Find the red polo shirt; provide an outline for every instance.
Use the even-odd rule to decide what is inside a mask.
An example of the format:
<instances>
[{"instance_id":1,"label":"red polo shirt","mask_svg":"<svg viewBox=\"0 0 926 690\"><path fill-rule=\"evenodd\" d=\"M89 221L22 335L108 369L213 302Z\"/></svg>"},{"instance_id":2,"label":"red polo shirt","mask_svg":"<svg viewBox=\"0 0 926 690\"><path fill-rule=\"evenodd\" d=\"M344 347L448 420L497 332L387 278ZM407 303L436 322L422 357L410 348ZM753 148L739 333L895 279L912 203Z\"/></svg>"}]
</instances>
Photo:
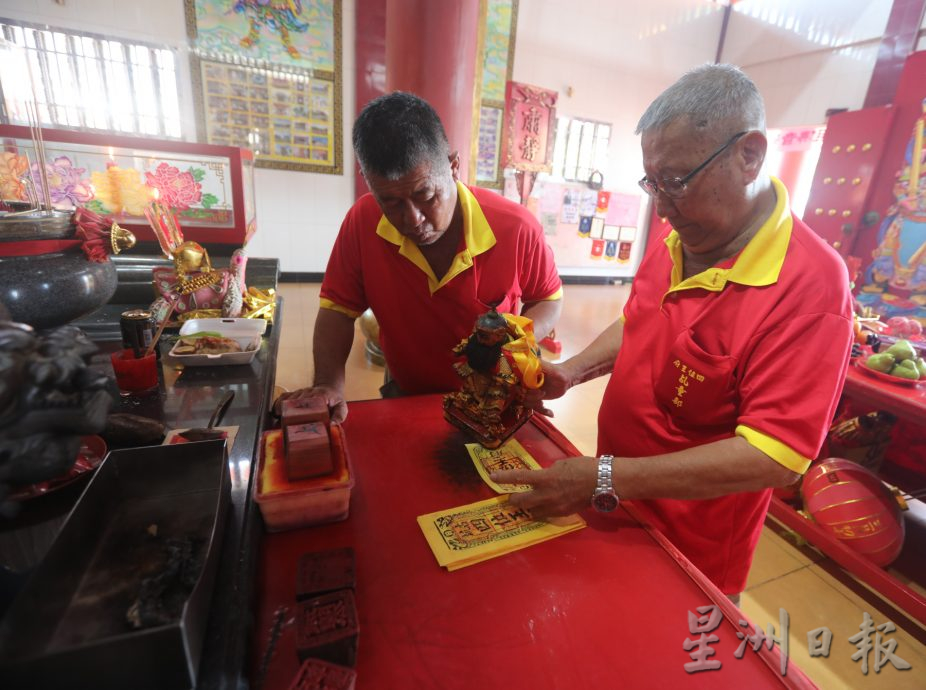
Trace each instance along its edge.
<instances>
[{"instance_id":1,"label":"red polo shirt","mask_svg":"<svg viewBox=\"0 0 926 690\"><path fill-rule=\"evenodd\" d=\"M775 210L738 256L682 281L682 247L674 230L648 253L640 267L624 310L624 337L599 414L599 452L626 457L647 457L686 449L738 435L786 467L803 474L820 449L834 413L848 365L852 336L852 319L847 269L839 256L789 211L787 190L773 178L777 199ZM643 500L655 516L656 525L725 593L742 592L771 496L771 489L704 500Z\"/></svg>"},{"instance_id":2,"label":"red polo shirt","mask_svg":"<svg viewBox=\"0 0 926 690\"><path fill-rule=\"evenodd\" d=\"M380 343L392 377L406 394L458 390L461 382L452 367L452 348L470 334L477 317L496 303L498 312L519 313L521 304L561 298L562 288L550 248L546 245L539 222L525 209L494 192L456 183L465 226L459 249L446 275L438 280L417 245L407 239L388 221L370 193L354 203L343 222L327 267L320 294L322 307L336 310L356 319L368 306L374 311L380 328Z\"/></svg>"}]
</instances>

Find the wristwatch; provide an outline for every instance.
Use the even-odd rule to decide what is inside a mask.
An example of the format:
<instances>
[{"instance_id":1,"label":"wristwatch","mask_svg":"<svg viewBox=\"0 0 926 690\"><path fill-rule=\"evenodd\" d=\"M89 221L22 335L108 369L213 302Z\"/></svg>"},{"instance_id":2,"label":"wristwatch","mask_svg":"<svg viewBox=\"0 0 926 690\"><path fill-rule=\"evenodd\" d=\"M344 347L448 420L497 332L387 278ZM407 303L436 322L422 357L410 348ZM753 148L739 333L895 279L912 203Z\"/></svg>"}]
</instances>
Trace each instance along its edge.
<instances>
[{"instance_id":1,"label":"wristwatch","mask_svg":"<svg viewBox=\"0 0 926 690\"><path fill-rule=\"evenodd\" d=\"M613 487L612 480L612 467L613 455L601 455L598 462L598 471L596 488L591 500L592 506L596 511L606 513L615 510L618 505L620 500Z\"/></svg>"}]
</instances>

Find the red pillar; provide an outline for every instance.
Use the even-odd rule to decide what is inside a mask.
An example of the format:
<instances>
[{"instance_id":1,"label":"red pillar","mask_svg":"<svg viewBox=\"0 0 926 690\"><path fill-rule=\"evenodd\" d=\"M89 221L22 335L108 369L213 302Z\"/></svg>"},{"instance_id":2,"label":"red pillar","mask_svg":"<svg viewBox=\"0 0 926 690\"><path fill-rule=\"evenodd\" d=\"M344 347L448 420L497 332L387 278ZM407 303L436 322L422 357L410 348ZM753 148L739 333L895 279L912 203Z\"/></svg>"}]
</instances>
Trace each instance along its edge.
<instances>
[{"instance_id":1,"label":"red pillar","mask_svg":"<svg viewBox=\"0 0 926 690\"><path fill-rule=\"evenodd\" d=\"M427 100L435 109L443 122L451 149L458 151L461 160L460 175L465 180L468 171L471 147L479 19L479 0L387 0L386 15L386 92L399 90L413 93Z\"/></svg>"},{"instance_id":2,"label":"red pillar","mask_svg":"<svg viewBox=\"0 0 926 690\"><path fill-rule=\"evenodd\" d=\"M919 32L926 9L926 0L893 0L891 12L879 48L878 56L863 107L868 108L891 104L894 100L907 57L914 51L919 36Z\"/></svg>"},{"instance_id":3,"label":"red pillar","mask_svg":"<svg viewBox=\"0 0 926 690\"><path fill-rule=\"evenodd\" d=\"M356 0L355 27L355 85L356 101L355 116L359 114L368 102L385 93L386 52L385 48L386 0ZM355 200L367 193L368 188L355 162ZM350 132L347 132L347 140L350 147Z\"/></svg>"}]
</instances>

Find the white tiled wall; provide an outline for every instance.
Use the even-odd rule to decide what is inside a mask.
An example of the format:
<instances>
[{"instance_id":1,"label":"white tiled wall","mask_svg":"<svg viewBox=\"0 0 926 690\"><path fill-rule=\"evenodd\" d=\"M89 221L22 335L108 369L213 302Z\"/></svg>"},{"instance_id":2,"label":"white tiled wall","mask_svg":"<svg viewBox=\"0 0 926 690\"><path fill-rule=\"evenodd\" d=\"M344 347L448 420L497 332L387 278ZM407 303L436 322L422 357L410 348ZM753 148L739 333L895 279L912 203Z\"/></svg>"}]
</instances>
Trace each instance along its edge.
<instances>
[{"instance_id":1,"label":"white tiled wall","mask_svg":"<svg viewBox=\"0 0 926 690\"><path fill-rule=\"evenodd\" d=\"M735 4L728 28L722 59L740 65L756 82L765 99L769 126L779 127L821 124L828 108L860 108L864 101L877 57L879 44L891 10L892 0L820 0L810 3L799 0L742 0Z\"/></svg>"},{"instance_id":2,"label":"white tiled wall","mask_svg":"<svg viewBox=\"0 0 926 690\"><path fill-rule=\"evenodd\" d=\"M519 11L514 80L558 90L557 115L604 121L613 125L608 169L603 171L607 188L637 193L636 182L642 174L642 161L638 138L634 134L637 121L653 98L687 69L714 59L723 11L718 4L709 0L682 2L675 0L651 0L647 2L608 2L544 0L522 0Z\"/></svg>"},{"instance_id":3,"label":"white tiled wall","mask_svg":"<svg viewBox=\"0 0 926 690\"><path fill-rule=\"evenodd\" d=\"M712 0L641 0L614 2L599 0L520 0L514 79L559 90L559 113L610 122L614 125L606 183L612 189L633 191L641 170L639 143L632 130L647 104L686 69L715 59L724 5ZM741 0L733 6L722 59L741 65L756 81L766 99L769 126L818 124L828 107L861 107L893 0ZM338 176L259 169L255 172L259 229L248 249L252 255L279 256L284 271L322 272L344 213L353 201L353 161L348 139L353 118L354 0L343 0L342 24L344 141L345 175ZM177 50L185 133L192 139L193 112L183 8L181 0L67 0L62 6L53 0L0 0L0 16L169 45Z\"/></svg>"},{"instance_id":4,"label":"white tiled wall","mask_svg":"<svg viewBox=\"0 0 926 690\"><path fill-rule=\"evenodd\" d=\"M706 0L651 0L647 2L595 2L591 0L521 0L513 79L559 90L558 114L606 121L614 124L606 184L620 190L634 191L642 167L638 139L633 133L637 119L655 96L687 69L715 59L722 25L723 3ZM893 0L741 0L733 6L721 59L739 65L756 81L765 99L770 127L821 124L827 108L859 108L863 104Z\"/></svg>"}]
</instances>

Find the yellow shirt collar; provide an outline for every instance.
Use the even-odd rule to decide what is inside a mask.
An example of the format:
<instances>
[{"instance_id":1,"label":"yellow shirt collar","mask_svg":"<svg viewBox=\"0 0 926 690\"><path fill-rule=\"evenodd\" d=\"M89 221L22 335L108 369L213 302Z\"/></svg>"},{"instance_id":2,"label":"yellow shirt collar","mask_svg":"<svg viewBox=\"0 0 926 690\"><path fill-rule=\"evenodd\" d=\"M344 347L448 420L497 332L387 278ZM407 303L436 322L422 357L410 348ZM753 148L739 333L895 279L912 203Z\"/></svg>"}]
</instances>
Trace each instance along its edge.
<instances>
[{"instance_id":1,"label":"yellow shirt collar","mask_svg":"<svg viewBox=\"0 0 926 690\"><path fill-rule=\"evenodd\" d=\"M787 189L780 180L772 176L771 180L776 196L776 206L755 235L743 249L730 268L712 267L694 276L681 280L683 273L683 255L681 241L676 231L672 230L665 240L673 265L669 291L697 288L720 292L729 280L742 285L759 286L771 285L777 281L789 243L793 224Z\"/></svg>"},{"instance_id":2,"label":"yellow shirt collar","mask_svg":"<svg viewBox=\"0 0 926 690\"><path fill-rule=\"evenodd\" d=\"M385 240L399 247L399 254L405 257L426 274L431 295L447 284L455 277L473 265L473 257L486 251L496 244L496 238L472 192L463 183L456 181L458 202L461 206L463 218L464 249L457 253L448 271L439 281L417 245L399 232L383 214L375 232Z\"/></svg>"}]
</instances>

